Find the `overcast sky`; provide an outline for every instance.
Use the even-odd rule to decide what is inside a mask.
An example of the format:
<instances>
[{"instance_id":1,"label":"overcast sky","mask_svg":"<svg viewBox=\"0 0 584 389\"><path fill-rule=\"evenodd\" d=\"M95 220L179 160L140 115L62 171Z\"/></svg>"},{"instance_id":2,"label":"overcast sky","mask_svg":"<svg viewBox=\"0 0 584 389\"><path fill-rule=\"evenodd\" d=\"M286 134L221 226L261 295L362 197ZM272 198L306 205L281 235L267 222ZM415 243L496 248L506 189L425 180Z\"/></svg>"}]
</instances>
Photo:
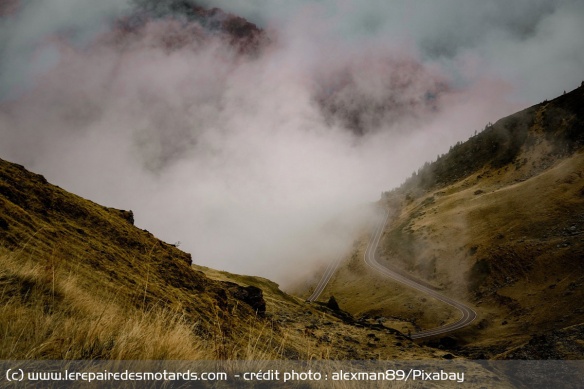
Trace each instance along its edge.
<instances>
[{"instance_id":1,"label":"overcast sky","mask_svg":"<svg viewBox=\"0 0 584 389\"><path fill-rule=\"evenodd\" d=\"M191 253L196 263L234 272L267 276L285 284L312 272L315 267L345 252L368 217L361 206L377 200L381 192L399 185L416 168L500 117L577 87L584 78L584 5L583 1L499 0L472 2L465 0L418 1L404 0L285 1L281 0L200 1L244 16L266 30L272 42L256 57L243 57L217 36L196 40L200 26L167 19L152 20L121 45L112 23L134 12L134 3L122 0L34 0L15 2L0 13L0 158L22 164L68 190L105 205L135 210L136 224ZM167 36L180 36L190 42L177 50L163 49Z\"/></svg>"}]
</instances>

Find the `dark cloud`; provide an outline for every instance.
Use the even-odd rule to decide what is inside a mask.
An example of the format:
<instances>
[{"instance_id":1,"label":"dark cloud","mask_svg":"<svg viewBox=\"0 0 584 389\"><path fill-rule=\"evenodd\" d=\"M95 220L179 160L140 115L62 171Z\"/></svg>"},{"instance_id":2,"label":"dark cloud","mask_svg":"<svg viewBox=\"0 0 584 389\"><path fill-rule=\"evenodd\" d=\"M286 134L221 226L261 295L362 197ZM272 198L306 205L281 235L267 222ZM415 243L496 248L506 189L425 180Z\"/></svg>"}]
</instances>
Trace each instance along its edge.
<instances>
[{"instance_id":1,"label":"dark cloud","mask_svg":"<svg viewBox=\"0 0 584 389\"><path fill-rule=\"evenodd\" d=\"M0 156L23 164L73 192L105 204L135 211L137 224L172 242L179 241L198 263L237 272L260 274L284 282L312 271L312 265L342 255L371 215L361 207L400 182L419 166L501 116L580 84L582 64L582 6L577 2L517 1L512 6L500 1L470 5L461 0L437 2L394 1L340 2L270 1L206 2L246 16L266 29L269 40L252 39L241 45L237 34L256 34L254 26L227 17L224 13L201 11L184 18L181 9L135 10L136 2L64 0L57 2L30 1L23 8L0 19Z\"/></svg>"}]
</instances>

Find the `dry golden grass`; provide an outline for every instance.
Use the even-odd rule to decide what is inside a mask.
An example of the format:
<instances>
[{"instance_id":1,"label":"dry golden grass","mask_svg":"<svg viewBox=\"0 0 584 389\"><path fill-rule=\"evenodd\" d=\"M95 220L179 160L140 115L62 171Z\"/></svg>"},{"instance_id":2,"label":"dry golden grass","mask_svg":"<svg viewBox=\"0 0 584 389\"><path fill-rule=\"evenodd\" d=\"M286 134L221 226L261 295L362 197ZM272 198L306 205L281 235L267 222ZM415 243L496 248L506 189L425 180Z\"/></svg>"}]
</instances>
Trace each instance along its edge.
<instances>
[{"instance_id":1,"label":"dry golden grass","mask_svg":"<svg viewBox=\"0 0 584 389\"><path fill-rule=\"evenodd\" d=\"M355 247L350 257L345 260L324 291L320 299L326 302L331 295L335 297L341 308L360 318L364 317L375 323L379 319L387 326L398 330L405 334L409 331L413 333L420 329L431 328L457 319L457 312L447 305L433 299L418 291L405 287L399 283L381 275L367 266L364 261L364 254L369 237L364 236Z\"/></svg>"},{"instance_id":2,"label":"dry golden grass","mask_svg":"<svg viewBox=\"0 0 584 389\"><path fill-rule=\"evenodd\" d=\"M132 225L124 212L103 207L48 184L43 178L0 159L0 359L127 359L296 360L345 359L432 358L435 352L417 346L392 334L380 332L373 341L369 334L373 331L347 324L316 306L282 292L275 283L260 278L234 275L191 266L189 256ZM255 286L263 290L267 308L265 315L258 315L240 296L241 286Z\"/></svg>"},{"instance_id":3,"label":"dry golden grass","mask_svg":"<svg viewBox=\"0 0 584 389\"><path fill-rule=\"evenodd\" d=\"M584 156L581 133L576 123L582 123L581 110L582 93L580 89L555 101L539 105L503 119L495 125L504 134L498 144L484 144L494 138L478 137L453 150L452 154L427 168L400 188L386 194L382 203L394 212L382 236L378 253L382 263L410 274L456 299L469 302L476 307L479 317L473 325L450 335L458 340L458 350L472 357L485 358L496 356L545 332L562 333L560 329L581 324L584 320L581 302L584 297L584 208ZM325 299L332 294L343 308L355 314L381 317L388 325L403 331L417 327L425 328L450 320L452 314L422 296L380 278L363 265L364 242L337 272L324 294ZM505 158L492 160L497 155L483 152L494 145ZM502 153L505 147L514 148L508 159ZM473 149L484 153L473 161ZM574 352L565 352L565 358L573 358ZM512 147L505 142L514 138Z\"/></svg>"},{"instance_id":4,"label":"dry golden grass","mask_svg":"<svg viewBox=\"0 0 584 389\"><path fill-rule=\"evenodd\" d=\"M287 359L285 353L293 349L299 359L314 359L312 341L305 336L289 336L289 330L275 327L271 321L253 316L239 323L237 328L225 328L220 309L214 309L210 322L195 321L181 312L173 311L163 306L141 309L131 305L120 296L113 293L108 296L84 290L74 272L43 266L31 259L18 258L15 254L4 252L0 255L0 334L0 359L55 359L176 360L222 359L227 360L270 360Z\"/></svg>"},{"instance_id":5,"label":"dry golden grass","mask_svg":"<svg viewBox=\"0 0 584 389\"><path fill-rule=\"evenodd\" d=\"M584 153L580 152L559 160L544 159L552 146L543 138L532 148L523 150L518 159L520 163L495 170L485 169L454 184L423 195L413 201L404 201L398 217L388 228L382 251L386 257L396 258L398 265L437 286L443 287L452 295L464 296L476 303L479 317L474 326L456 333L473 350L471 355L496 355L511 345L520 345L535 334L581 323L584 319L579 303L584 297L584 274L580 258L584 257L584 242L581 237L584 221Z\"/></svg>"},{"instance_id":6,"label":"dry golden grass","mask_svg":"<svg viewBox=\"0 0 584 389\"><path fill-rule=\"evenodd\" d=\"M415 360L440 358L445 352L419 346L402 336L394 334L387 330L368 328L361 328L343 322L334 316L331 311L316 303L306 303L303 299L288 295L281 291L276 284L268 280L258 277L243 276L201 267L196 267L203 270L211 279L234 282L243 285L252 285L262 288L267 307L267 316L272 322L276 332L281 334L284 339L280 349L282 359L318 360L327 359L341 360L352 359L377 359L381 360L396 359L410 359ZM377 321L369 320L369 324L377 324ZM301 345L292 349L290 345ZM391 328L388 320L384 323Z\"/></svg>"},{"instance_id":7,"label":"dry golden grass","mask_svg":"<svg viewBox=\"0 0 584 389\"><path fill-rule=\"evenodd\" d=\"M0 160L0 308L1 358L96 359L232 359L282 358L283 348L292 349L299 358L307 348L300 340L293 344L287 343L286 330L274 327L269 319L258 317L250 305L237 298L237 287L210 279L190 267L190 256L131 224L126 212L103 207L48 184L43 178L13 164Z\"/></svg>"},{"instance_id":8,"label":"dry golden grass","mask_svg":"<svg viewBox=\"0 0 584 389\"><path fill-rule=\"evenodd\" d=\"M212 357L194 334L193 325L182 314L161 307L148 310L141 310L126 305L113 294L106 298L90 293L79 286L77 276L72 272L48 267L4 252L0 257L2 268L0 272L0 359L198 359Z\"/></svg>"},{"instance_id":9,"label":"dry golden grass","mask_svg":"<svg viewBox=\"0 0 584 389\"><path fill-rule=\"evenodd\" d=\"M0 159L0 359L219 359L223 360L418 359L439 358L447 352L418 345L386 329L366 326L380 320L386 325L405 332L437 326L455 320L456 313L420 293L405 288L372 272L363 262L366 238L361 240L322 296L334 295L342 308L358 316L368 316L363 328L341 320L325 308L283 293L274 282L256 277L239 276L190 265L190 256L133 226L126 212L106 208L49 185L43 178ZM491 355L504 352L501 343L518 345L536 331L581 323L582 311L574 308L574 302L584 299L581 263L574 258L582 258L582 238L567 230L580 222L584 209L583 153L559 160L547 157L552 148L542 136L520 152L515 163L495 170L486 168L439 190L395 200L399 207L383 236L379 254L382 261L412 273L455 298L475 298L481 318L470 328L456 333L471 347ZM265 315L256 315L251 305L238 296L241 287L250 285L262 289L267 308Z\"/></svg>"}]
</instances>

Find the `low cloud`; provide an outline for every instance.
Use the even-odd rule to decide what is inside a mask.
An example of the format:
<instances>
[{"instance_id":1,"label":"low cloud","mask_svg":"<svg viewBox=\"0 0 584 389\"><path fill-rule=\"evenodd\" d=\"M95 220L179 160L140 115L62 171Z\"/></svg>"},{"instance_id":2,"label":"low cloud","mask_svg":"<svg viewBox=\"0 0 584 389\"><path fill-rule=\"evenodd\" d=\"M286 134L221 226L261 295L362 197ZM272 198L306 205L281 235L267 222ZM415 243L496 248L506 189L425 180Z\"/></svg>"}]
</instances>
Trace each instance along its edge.
<instances>
[{"instance_id":1,"label":"low cloud","mask_svg":"<svg viewBox=\"0 0 584 389\"><path fill-rule=\"evenodd\" d=\"M111 22L130 14L134 3L110 1L100 3L62 1L51 4L34 1L2 19L0 26L2 59L0 63L0 157L21 163L75 193L107 205L134 210L137 225L192 253L196 263L229 271L266 276L284 284L308 274L314 266L343 254L371 220L371 212L364 206L378 199L380 193L398 185L414 170L499 117L573 85L582 53L572 36L583 28L575 21L582 11L576 2L519 4L514 12L504 12L500 7L472 10L456 1L446 2L444 10L433 5L415 6L413 2L342 2L285 2L276 7L277 2L212 2L231 11L242 13L265 28L271 39L257 55L243 55L217 33L211 33L195 21L167 17L147 19L133 31L124 31ZM556 52L558 75L545 62Z\"/></svg>"}]
</instances>

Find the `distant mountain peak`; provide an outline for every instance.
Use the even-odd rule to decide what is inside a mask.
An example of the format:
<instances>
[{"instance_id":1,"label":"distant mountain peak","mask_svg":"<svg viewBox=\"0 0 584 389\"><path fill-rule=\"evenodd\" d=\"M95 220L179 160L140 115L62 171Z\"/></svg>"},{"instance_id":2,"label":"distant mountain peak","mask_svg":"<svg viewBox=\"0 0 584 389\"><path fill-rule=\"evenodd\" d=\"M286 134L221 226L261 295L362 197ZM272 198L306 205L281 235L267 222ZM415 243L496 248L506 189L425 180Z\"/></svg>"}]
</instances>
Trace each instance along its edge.
<instances>
[{"instance_id":1,"label":"distant mountain peak","mask_svg":"<svg viewBox=\"0 0 584 389\"><path fill-rule=\"evenodd\" d=\"M182 0L156 1L148 0L138 0L136 12L119 21L118 25L121 30L127 32L136 32L145 27L149 22L162 19L179 21L185 25L198 25L200 34L192 38L197 39L203 37L218 36L222 38L231 46L237 49L240 54L256 54L261 47L268 42L265 32L256 25L239 16L226 12L219 8L206 8L198 5L194 2Z\"/></svg>"}]
</instances>

